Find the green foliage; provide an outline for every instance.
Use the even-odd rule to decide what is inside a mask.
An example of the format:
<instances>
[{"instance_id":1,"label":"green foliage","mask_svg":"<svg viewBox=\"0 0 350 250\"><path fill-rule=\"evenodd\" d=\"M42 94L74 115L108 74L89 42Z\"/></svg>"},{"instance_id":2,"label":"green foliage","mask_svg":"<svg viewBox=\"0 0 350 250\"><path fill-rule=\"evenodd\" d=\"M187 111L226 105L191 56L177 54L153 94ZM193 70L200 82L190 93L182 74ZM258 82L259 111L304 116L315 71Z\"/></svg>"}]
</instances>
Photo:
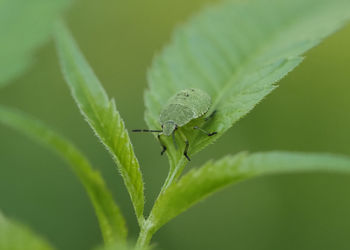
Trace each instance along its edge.
<instances>
[{"instance_id":1,"label":"green foliage","mask_svg":"<svg viewBox=\"0 0 350 250\"><path fill-rule=\"evenodd\" d=\"M112 155L124 180L134 206L134 208L140 225L143 221L143 213L144 199L143 182L139 164L135 156L131 142L123 121L116 108L114 100L110 100L99 81L86 61L72 37L63 25L58 24L55 37L62 69L66 80L74 98L80 110L96 134Z\"/></svg>"},{"instance_id":2,"label":"green foliage","mask_svg":"<svg viewBox=\"0 0 350 250\"><path fill-rule=\"evenodd\" d=\"M208 137L189 127L185 131L190 143L190 155L194 154L218 138L268 94L277 87L276 82L297 66L303 59L302 55L308 50L320 43L320 41L340 28L350 16L350 0L252 0L250 1L227 1L216 6L211 6L198 14L182 27L176 30L170 44L155 59L148 75L149 89L145 94L146 109L145 118L149 128L159 128L159 114L169 98L180 90L191 87L201 89L209 93L212 98L213 104L210 112L214 110L218 111L213 120L204 126L206 130L219 132L216 136ZM178 165L182 154L181 150L176 150L172 145L171 140L167 140L168 154L170 162L172 166Z\"/></svg>"},{"instance_id":3,"label":"green foliage","mask_svg":"<svg viewBox=\"0 0 350 250\"><path fill-rule=\"evenodd\" d=\"M218 138L268 94L277 87L276 82L301 63L305 52L318 44L323 39L341 27L350 16L350 0L252 0L248 1L227 1L204 10L175 32L172 42L155 59L148 75L149 87L145 95L146 108L145 119L150 129L160 129L160 115L163 109L164 123L179 115L179 110L165 105L184 100L170 97L182 89L197 88L210 95L212 102L210 107L208 98L198 103L186 103L187 107L194 105L199 115L187 115L190 120L180 119L185 125L179 134L186 136L190 143L190 156L195 154ZM179 150L175 148L170 138L164 138L168 151L170 166L169 173L149 217L145 220L143 215L144 205L144 189L141 171L127 131L113 99L110 99L65 26L60 23L56 25L55 39L63 73L73 96L81 112L97 136L111 154L121 174L132 201L141 231L136 245L136 249L145 249L156 231L167 222L209 195L229 185L261 175L316 171L350 173L350 157L329 155L276 152L251 154L243 153L208 162L201 167L190 171L180 179L181 172L188 162L183 156L184 143ZM95 208L106 245L99 249L112 250L135 249L126 242L127 232L124 219L99 173L93 170L86 158L70 143L39 122L24 114L8 108L0 107L0 122L16 129L57 151L69 163L84 185ZM19 6L19 0L13 1L6 0L0 3L7 8L0 9L0 28L4 19L9 24L11 19L8 8L29 8L28 17L13 25L22 27L24 20L31 20L37 10L45 12L35 33L23 50L20 46L15 51L8 48L19 33L13 28L4 41L0 41L0 58L7 58L6 64L0 60L0 79L0 83L24 69L28 62L28 53L48 36L54 17L65 2L46 3L36 0L30 4ZM17 233L7 221L0 216L0 231L7 227L4 234L11 232L10 242ZM209 106L208 116L215 110L217 114L207 122L191 119L201 116ZM200 124L206 131L219 132L216 136L208 137L192 128ZM19 229L21 234L29 235L28 231ZM3 238L0 233L0 240L7 243L7 237ZM28 236L29 244L34 238ZM166 131L172 131L173 125ZM1 51L6 47L6 53ZM24 244L21 239L18 244Z\"/></svg>"},{"instance_id":4,"label":"green foliage","mask_svg":"<svg viewBox=\"0 0 350 250\"><path fill-rule=\"evenodd\" d=\"M25 114L18 111L0 106L0 122L21 132L33 139L51 148L67 161L84 186L91 200L98 218L103 237L105 242L124 241L126 237L127 233L125 222L120 210L114 201L110 192L107 188L99 172L93 170L90 164L82 153L78 150L67 140L63 138L48 128L47 126Z\"/></svg>"},{"instance_id":5,"label":"green foliage","mask_svg":"<svg viewBox=\"0 0 350 250\"><path fill-rule=\"evenodd\" d=\"M50 250L54 249L48 242L35 234L26 227L14 221L7 219L0 211L0 250Z\"/></svg>"},{"instance_id":6,"label":"green foliage","mask_svg":"<svg viewBox=\"0 0 350 250\"><path fill-rule=\"evenodd\" d=\"M25 70L33 60L32 58L33 50L37 48L47 41L52 30L54 22L57 17L65 8L69 4L70 0L57 0L53 1L41 0L2 0L0 3L0 61L0 87L7 83L10 80L17 76Z\"/></svg>"},{"instance_id":7,"label":"green foliage","mask_svg":"<svg viewBox=\"0 0 350 250\"><path fill-rule=\"evenodd\" d=\"M173 218L209 195L231 184L233 184L255 177L263 175L279 174L313 172L315 171L319 172L350 173L350 157L321 154L291 153L285 152L268 152L266 153L255 153L251 154L243 153L233 156L229 156L217 161L210 161L206 163L199 169L192 169L177 182L171 185L158 199L151 214L150 219L153 224L153 232Z\"/></svg>"}]
</instances>

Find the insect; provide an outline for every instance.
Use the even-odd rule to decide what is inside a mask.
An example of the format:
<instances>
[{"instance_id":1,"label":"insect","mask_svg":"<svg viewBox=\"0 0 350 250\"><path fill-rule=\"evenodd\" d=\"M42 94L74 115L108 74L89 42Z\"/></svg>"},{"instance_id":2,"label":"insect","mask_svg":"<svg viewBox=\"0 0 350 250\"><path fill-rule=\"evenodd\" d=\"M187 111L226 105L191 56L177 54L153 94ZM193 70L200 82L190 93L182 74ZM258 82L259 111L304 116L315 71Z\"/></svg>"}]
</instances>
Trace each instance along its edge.
<instances>
[{"instance_id":1,"label":"insect","mask_svg":"<svg viewBox=\"0 0 350 250\"><path fill-rule=\"evenodd\" d=\"M161 135L168 136L172 136L176 148L175 133L178 129L187 124L191 121L195 119L199 118L205 115L208 111L211 105L211 99L209 95L205 92L199 89L189 88L191 89L185 89L180 91L170 98L166 105L162 110L160 114L159 120L161 125L162 130L157 130L139 129L131 130L134 132L154 132L159 133L158 136L159 141L162 147L161 156L167 149L160 137ZM185 145L185 149L183 153L186 158L190 161L188 154L189 143L185 135L181 132L178 132L184 141ZM197 126L194 126L193 129L197 129L208 136L212 136L218 133L216 132L212 132L210 133ZM216 112L215 110L210 116L205 118L205 121L214 116Z\"/></svg>"}]
</instances>

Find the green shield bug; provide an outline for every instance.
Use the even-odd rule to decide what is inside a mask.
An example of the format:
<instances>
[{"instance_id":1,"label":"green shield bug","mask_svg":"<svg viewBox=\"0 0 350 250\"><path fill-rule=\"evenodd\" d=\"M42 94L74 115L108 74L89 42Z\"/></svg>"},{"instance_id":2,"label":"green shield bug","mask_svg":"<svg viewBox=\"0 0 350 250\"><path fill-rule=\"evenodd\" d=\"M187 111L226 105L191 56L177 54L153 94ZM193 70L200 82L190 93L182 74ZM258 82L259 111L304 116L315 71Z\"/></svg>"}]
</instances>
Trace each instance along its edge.
<instances>
[{"instance_id":1,"label":"green shield bug","mask_svg":"<svg viewBox=\"0 0 350 250\"><path fill-rule=\"evenodd\" d=\"M162 110L160 114L159 120L161 125L162 130L155 130L141 129L131 130L134 132L155 132L159 133L158 138L160 142L163 149L161 153L162 154L167 150L166 146L162 142L160 138L161 135L168 136L172 135L175 144L175 131L180 128L184 126L193 120L204 116L208 111L211 105L211 99L209 95L205 92L198 89L191 88L189 89L185 89L180 91L170 98L166 105ZM183 133L179 133L184 141L185 145L184 156L190 161L188 154L189 142ZM202 132L209 136L217 134L217 132L210 133L197 126L194 126L193 129L197 129ZM212 117L216 111L214 111L209 117L205 118L205 121Z\"/></svg>"}]
</instances>

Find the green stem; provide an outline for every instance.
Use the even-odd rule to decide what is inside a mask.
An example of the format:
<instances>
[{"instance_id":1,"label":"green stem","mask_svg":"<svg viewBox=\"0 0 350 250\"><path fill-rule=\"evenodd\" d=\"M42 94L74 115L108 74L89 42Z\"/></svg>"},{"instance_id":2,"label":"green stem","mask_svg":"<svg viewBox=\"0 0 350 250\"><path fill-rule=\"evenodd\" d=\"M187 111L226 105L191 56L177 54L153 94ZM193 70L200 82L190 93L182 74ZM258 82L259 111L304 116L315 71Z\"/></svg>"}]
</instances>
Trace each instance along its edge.
<instances>
[{"instance_id":1,"label":"green stem","mask_svg":"<svg viewBox=\"0 0 350 250\"><path fill-rule=\"evenodd\" d=\"M181 174L184 168L187 164L187 159L184 158L186 157L182 157L179 162L178 162L174 168L169 168L172 170L170 170L166 179L164 183L158 196L158 197L167 190L169 186L175 182Z\"/></svg>"},{"instance_id":2,"label":"green stem","mask_svg":"<svg viewBox=\"0 0 350 250\"><path fill-rule=\"evenodd\" d=\"M147 246L148 246L151 240L153 235L156 231L157 229L154 224L153 221L153 207L152 209L149 216L147 220L146 220L141 224L141 228L136 245L136 249L142 249ZM175 166L170 168L168 175L163 185L156 201L154 202L156 203L159 197L178 179L187 163L187 159L183 156L177 163Z\"/></svg>"},{"instance_id":3,"label":"green stem","mask_svg":"<svg viewBox=\"0 0 350 250\"><path fill-rule=\"evenodd\" d=\"M136 245L136 249L140 250L149 245L150 241L151 241L152 237L155 232L154 228L152 224L149 220L146 220L142 226L140 232Z\"/></svg>"},{"instance_id":4,"label":"green stem","mask_svg":"<svg viewBox=\"0 0 350 250\"><path fill-rule=\"evenodd\" d=\"M153 235L158 229L154 222L153 215L154 206L157 202L160 196L174 183L175 183L180 176L184 168L188 162L186 158L183 155L178 162L175 161L176 157L175 159L168 158L170 159L170 165L169 172L157 198L149 215L149 217L140 224L140 231L136 245L136 249L142 249L150 244ZM179 132L182 137L185 136L180 132Z\"/></svg>"}]
</instances>

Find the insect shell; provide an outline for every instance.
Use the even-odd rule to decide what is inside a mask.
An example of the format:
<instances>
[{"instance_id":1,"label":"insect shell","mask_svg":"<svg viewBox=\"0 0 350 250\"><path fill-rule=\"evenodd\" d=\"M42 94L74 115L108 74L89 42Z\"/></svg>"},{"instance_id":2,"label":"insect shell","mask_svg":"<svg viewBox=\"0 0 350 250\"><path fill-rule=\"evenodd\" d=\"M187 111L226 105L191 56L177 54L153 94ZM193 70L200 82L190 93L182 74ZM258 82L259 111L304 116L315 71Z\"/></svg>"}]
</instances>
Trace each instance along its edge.
<instances>
[{"instance_id":1,"label":"insect shell","mask_svg":"<svg viewBox=\"0 0 350 250\"><path fill-rule=\"evenodd\" d=\"M209 109L211 105L211 99L209 95L205 92L199 89L189 88L191 89L186 89L179 92L169 99L168 103L166 105L162 110L160 114L160 122L162 126L163 133L162 134L166 136L170 136L178 127L182 127L188 123L192 120L200 117L204 115Z\"/></svg>"},{"instance_id":2,"label":"insect shell","mask_svg":"<svg viewBox=\"0 0 350 250\"><path fill-rule=\"evenodd\" d=\"M183 126L187 124L192 120L203 116L207 113L211 105L211 99L209 95L205 92L201 90L192 88L180 91L170 98L168 102L162 110L160 114L160 121L162 129L163 130L137 129L131 131L136 132L153 132L158 133L158 139L163 149L161 152L161 156L167 149L166 145L162 141L160 137L161 135L168 136L172 135L175 147L176 147L175 137L175 133L176 129ZM185 147L183 154L190 162L190 159L188 155L189 143L186 137L180 132L180 135L184 141ZM192 129L197 129L208 136L212 136L218 133L216 132L208 132L201 128L196 126ZM215 110L210 116L205 119L206 121L214 115L216 111Z\"/></svg>"}]
</instances>

